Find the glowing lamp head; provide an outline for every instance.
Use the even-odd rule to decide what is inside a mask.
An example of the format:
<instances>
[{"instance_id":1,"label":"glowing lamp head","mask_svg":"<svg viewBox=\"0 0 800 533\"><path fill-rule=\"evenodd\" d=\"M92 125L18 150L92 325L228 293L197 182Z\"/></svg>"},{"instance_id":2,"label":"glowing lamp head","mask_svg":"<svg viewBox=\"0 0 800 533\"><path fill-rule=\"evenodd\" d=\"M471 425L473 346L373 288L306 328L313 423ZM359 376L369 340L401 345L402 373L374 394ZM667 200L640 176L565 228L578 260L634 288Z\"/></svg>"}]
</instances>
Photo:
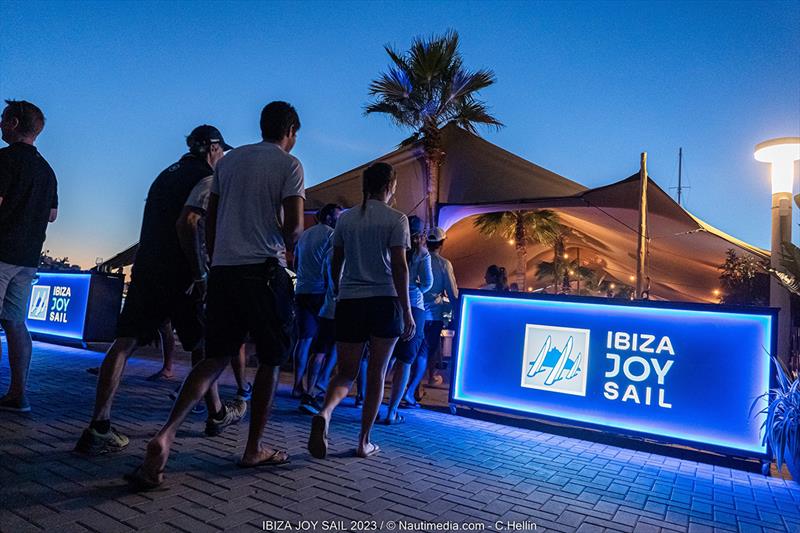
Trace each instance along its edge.
<instances>
[{"instance_id":1,"label":"glowing lamp head","mask_svg":"<svg viewBox=\"0 0 800 533\"><path fill-rule=\"evenodd\" d=\"M772 193L792 193L793 187L794 161L800 160L800 137L784 137L769 140L756 145L754 152L754 158L758 161L771 164Z\"/></svg>"}]
</instances>

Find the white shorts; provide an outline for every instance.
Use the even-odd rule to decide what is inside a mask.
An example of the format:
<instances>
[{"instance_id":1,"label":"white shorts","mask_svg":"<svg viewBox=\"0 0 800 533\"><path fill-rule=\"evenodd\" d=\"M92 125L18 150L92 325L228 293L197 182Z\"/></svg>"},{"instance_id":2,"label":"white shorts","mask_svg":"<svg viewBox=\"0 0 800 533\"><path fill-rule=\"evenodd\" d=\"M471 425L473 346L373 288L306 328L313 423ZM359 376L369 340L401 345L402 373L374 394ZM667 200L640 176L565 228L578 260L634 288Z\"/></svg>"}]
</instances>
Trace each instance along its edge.
<instances>
[{"instance_id":1,"label":"white shorts","mask_svg":"<svg viewBox=\"0 0 800 533\"><path fill-rule=\"evenodd\" d=\"M26 306L32 290L32 282L38 270L34 267L26 267L0 262L0 320L6 320L16 322L24 322L26 318Z\"/></svg>"}]
</instances>

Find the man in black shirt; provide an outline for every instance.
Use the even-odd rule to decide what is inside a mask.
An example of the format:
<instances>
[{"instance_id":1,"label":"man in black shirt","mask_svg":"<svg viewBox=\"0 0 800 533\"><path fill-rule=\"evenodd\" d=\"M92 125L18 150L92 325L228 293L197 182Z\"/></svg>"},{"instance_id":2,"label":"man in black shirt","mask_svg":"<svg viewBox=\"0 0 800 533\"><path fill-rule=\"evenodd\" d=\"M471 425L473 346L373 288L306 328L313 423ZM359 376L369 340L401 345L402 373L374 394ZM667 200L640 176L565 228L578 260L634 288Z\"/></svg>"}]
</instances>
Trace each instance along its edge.
<instances>
[{"instance_id":1,"label":"man in black shirt","mask_svg":"<svg viewBox=\"0 0 800 533\"><path fill-rule=\"evenodd\" d=\"M189 196L202 180L213 173L213 168L229 147L224 141L219 131L212 126L204 125L194 129L187 139L190 152L163 171L150 186L145 206L138 249L124 306L118 322L116 338L100 367L93 420L76 445L76 451L90 455L119 451L128 445L129 439L112 428L110 421L111 406L128 358L138 346L150 343L156 338L159 325L170 318L185 350L193 351L193 359L202 358L202 341L204 334L202 307L207 277L204 262L189 260L181 247L176 225ZM213 387L206 399L209 415L230 423L238 421L244 410L242 404L230 406L222 405ZM197 235L194 257L200 257L200 239Z\"/></svg>"},{"instance_id":2,"label":"man in black shirt","mask_svg":"<svg viewBox=\"0 0 800 533\"><path fill-rule=\"evenodd\" d=\"M11 380L7 394L0 399L0 410L26 412L31 410L25 394L32 347L30 335L25 324L27 304L38 265L48 223L56 220L58 204L56 177L52 169L34 146L34 142L43 129L45 120L42 111L31 102L6 100L7 105L0 119L1 139L10 145L0 150L0 324L7 335Z\"/></svg>"}]
</instances>

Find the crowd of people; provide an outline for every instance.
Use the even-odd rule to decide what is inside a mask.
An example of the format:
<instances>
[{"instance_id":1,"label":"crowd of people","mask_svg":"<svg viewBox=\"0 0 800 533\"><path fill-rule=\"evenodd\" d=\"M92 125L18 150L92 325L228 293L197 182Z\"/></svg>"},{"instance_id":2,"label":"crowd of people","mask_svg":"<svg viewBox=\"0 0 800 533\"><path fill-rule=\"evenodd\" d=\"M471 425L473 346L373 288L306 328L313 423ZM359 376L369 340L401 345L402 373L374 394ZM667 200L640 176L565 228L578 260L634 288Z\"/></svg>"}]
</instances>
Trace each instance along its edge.
<instances>
[{"instance_id":1,"label":"crowd of people","mask_svg":"<svg viewBox=\"0 0 800 533\"><path fill-rule=\"evenodd\" d=\"M362 404L362 424L355 455L368 458L381 450L370 436L376 420L393 426L406 421L399 409L419 407L417 391L426 375L434 382L442 328L459 294L451 263L440 254L447 235L440 227L426 230L421 220L390 207L398 182L391 164L374 162L363 173L363 201L350 209L328 203L316 213L316 223L304 231L305 182L302 163L292 154L301 124L297 111L285 101L267 103L260 114L261 141L233 149L214 126L200 125L187 136L188 152L158 175L147 193L139 244L115 339L99 367L93 412L74 449L81 454L96 455L124 450L130 441L111 424L112 405L129 357L140 347L159 341L164 351L164 366L151 380L173 377L174 334L192 355L192 369L174 396L175 403L165 424L147 444L144 461L125 478L137 489L146 490L160 486L177 430L192 410L208 412L204 432L211 438L242 419L250 403L249 434L239 467L279 465L290 461L287 452L261 443L279 380L280 367L293 356L295 375L291 394L300 401L300 409L312 415L307 448L313 457L326 458L332 413L358 381L357 403ZM0 121L3 139L9 146L0 151L0 324L6 333L12 377L8 393L0 399L0 409L25 413L31 409L25 393L32 343L25 325L26 307L48 223L56 221L58 205L56 175L33 144L46 122L40 109L30 102L8 100ZM218 377L231 364L239 387L235 399L222 401L217 386ZM245 382L245 357L252 351L259 362L252 384ZM392 375L391 393L384 417L380 415L387 375ZM289 276L287 266L297 272L296 285Z\"/></svg>"}]
</instances>

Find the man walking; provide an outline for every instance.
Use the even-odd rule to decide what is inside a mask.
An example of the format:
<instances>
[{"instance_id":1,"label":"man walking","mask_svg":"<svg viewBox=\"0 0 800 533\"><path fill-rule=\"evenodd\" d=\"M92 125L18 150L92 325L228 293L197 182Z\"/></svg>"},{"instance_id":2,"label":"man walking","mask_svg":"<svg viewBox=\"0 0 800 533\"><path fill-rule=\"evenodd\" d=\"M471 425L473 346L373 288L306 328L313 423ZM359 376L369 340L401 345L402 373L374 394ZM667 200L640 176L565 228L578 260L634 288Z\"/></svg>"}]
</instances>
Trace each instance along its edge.
<instances>
[{"instance_id":1,"label":"man walking","mask_svg":"<svg viewBox=\"0 0 800 533\"><path fill-rule=\"evenodd\" d=\"M163 483L163 472L178 429L192 407L211 386L237 353L248 334L255 343L260 364L254 380L248 441L239 466L246 467L283 464L289 460L287 452L262 447L260 442L278 383L280 365L290 356L296 336L292 283L286 271L286 248L294 246L303 229L304 180L301 162L289 153L295 145L300 123L296 110L287 102L272 102L262 109L260 122L263 142L241 147L228 154L215 170L207 217L207 247L212 260L208 291L207 312L206 358L193 368L187 378L167 422L149 443L143 464L126 477L136 489L153 489Z\"/></svg>"},{"instance_id":2,"label":"man walking","mask_svg":"<svg viewBox=\"0 0 800 533\"><path fill-rule=\"evenodd\" d=\"M185 350L194 351L193 359L202 358L202 341L204 333L202 306L206 283L205 265L199 239L195 239L194 249L190 255L183 252L176 224L193 190L203 179L211 174L216 164L231 147L225 143L219 131L212 126L203 125L194 129L186 140L190 151L159 175L150 187L145 205L139 244L125 303L118 322L116 339L108 351L100 368L93 418L76 445L75 451L90 455L119 451L128 445L129 439L111 427L110 418L112 403L128 359L138 346L152 343L165 319L170 319ZM244 412L244 404L224 406L213 387L206 401L211 425L216 430L239 420Z\"/></svg>"},{"instance_id":3,"label":"man walking","mask_svg":"<svg viewBox=\"0 0 800 533\"><path fill-rule=\"evenodd\" d=\"M0 118L2 138L9 146L0 150L0 324L6 335L11 373L9 392L0 399L0 410L28 413L31 409L25 394L32 349L31 338L26 326L26 306L31 293L32 282L36 273L48 223L54 222L57 216L58 202L56 177L51 167L34 146L34 142L43 129L45 121L42 111L31 102L6 100L6 106Z\"/></svg>"},{"instance_id":4,"label":"man walking","mask_svg":"<svg viewBox=\"0 0 800 533\"><path fill-rule=\"evenodd\" d=\"M322 362L316 356L309 366L309 353L312 341L319 327L319 313L324 301L326 288L324 267L326 258L332 247L333 229L341 212L341 207L335 204L327 204L319 210L316 217L318 223L305 231L298 241L294 256L295 260L297 278L295 300L296 304L298 328L298 340L295 350L295 379L293 395L301 398L300 409L315 415L320 409L313 396L313 390ZM307 376L308 382L306 387L302 382Z\"/></svg>"}]
</instances>

